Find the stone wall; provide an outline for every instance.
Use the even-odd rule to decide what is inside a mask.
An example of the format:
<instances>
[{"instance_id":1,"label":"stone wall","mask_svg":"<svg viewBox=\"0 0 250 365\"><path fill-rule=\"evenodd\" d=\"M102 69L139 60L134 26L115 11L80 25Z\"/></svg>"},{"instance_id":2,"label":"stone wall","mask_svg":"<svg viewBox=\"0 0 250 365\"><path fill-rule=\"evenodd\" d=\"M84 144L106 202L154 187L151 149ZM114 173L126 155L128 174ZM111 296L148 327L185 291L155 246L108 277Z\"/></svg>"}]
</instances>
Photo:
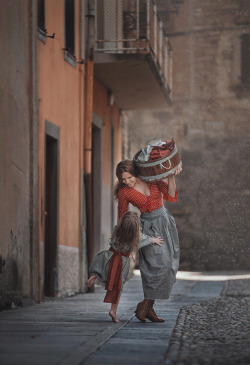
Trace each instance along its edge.
<instances>
[{"instance_id":1,"label":"stone wall","mask_svg":"<svg viewBox=\"0 0 250 365\"><path fill-rule=\"evenodd\" d=\"M0 256L2 263L0 271L0 306L22 297L34 299L37 297L37 268L36 247L37 201L36 188L37 184L36 139L36 97L34 72L36 32L32 32L36 28L30 15L35 8L36 2L31 3L23 0L14 4L10 1L1 1L0 8L0 20L1 32L0 47L1 51L0 84L0 189Z\"/></svg>"},{"instance_id":2,"label":"stone wall","mask_svg":"<svg viewBox=\"0 0 250 365\"><path fill-rule=\"evenodd\" d=\"M176 178L179 192L179 202L175 204L168 204L169 209L174 213L178 227L181 245L181 262L180 269L191 270L249 270L250 266L249 234L250 206L250 172L249 168L250 144L250 125L249 121L250 109L250 87L242 80L241 59L241 35L250 33L249 12L245 3L236 1L225 2L185 0L178 16L172 15L165 19L165 27L172 46L174 55L172 104L167 110L126 112L129 121L130 157L150 140L154 138L170 138L174 137L180 150L183 163L183 173ZM162 1L162 12L164 6Z\"/></svg>"}]
</instances>

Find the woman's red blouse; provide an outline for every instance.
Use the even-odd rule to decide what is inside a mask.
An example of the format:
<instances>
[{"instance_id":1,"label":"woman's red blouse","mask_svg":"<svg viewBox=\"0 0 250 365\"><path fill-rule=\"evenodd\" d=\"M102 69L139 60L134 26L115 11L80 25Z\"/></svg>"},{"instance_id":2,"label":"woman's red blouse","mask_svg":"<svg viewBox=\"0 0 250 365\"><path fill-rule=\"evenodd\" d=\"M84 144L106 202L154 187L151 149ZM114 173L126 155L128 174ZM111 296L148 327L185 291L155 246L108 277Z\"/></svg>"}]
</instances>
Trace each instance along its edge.
<instances>
[{"instance_id":1,"label":"woman's red blouse","mask_svg":"<svg viewBox=\"0 0 250 365\"><path fill-rule=\"evenodd\" d=\"M168 184L164 181L159 181L157 182L153 182L147 183L150 191L150 196L147 196L133 188L126 186L119 190L118 195L118 206L119 218L123 217L123 214L127 212L129 207L129 203L138 208L141 213L150 212L159 208L163 205L163 198L168 201L173 202L178 202L178 192L176 191L174 199L168 193Z\"/></svg>"}]
</instances>

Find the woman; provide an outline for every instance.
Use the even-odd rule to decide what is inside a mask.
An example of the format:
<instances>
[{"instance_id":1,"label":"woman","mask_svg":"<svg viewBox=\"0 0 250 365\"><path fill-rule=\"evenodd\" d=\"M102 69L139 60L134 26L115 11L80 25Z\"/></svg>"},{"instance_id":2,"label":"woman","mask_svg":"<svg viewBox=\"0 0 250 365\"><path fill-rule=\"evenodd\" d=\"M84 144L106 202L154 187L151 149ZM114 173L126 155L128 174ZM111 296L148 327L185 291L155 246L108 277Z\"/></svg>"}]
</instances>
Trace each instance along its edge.
<instances>
[{"instance_id":1,"label":"woman","mask_svg":"<svg viewBox=\"0 0 250 365\"><path fill-rule=\"evenodd\" d=\"M162 181L146 183L139 179L134 162L129 160L124 160L117 165L116 174L118 181L115 188L114 194L118 202L119 220L129 210L129 203L138 208L141 213L140 219L143 238L139 245L139 266L141 273L144 296L144 300L137 305L136 312L136 317L144 323L146 318L154 322L164 322L164 319L158 318L153 308L155 299L168 299L173 285L176 280L176 274L179 264L179 245L178 234L174 218L163 205L163 198L168 201L177 202L178 196L174 176L168 176L168 183ZM161 246L152 244L155 238L161 239ZM180 164L176 169L175 176L183 170Z\"/></svg>"}]
</instances>

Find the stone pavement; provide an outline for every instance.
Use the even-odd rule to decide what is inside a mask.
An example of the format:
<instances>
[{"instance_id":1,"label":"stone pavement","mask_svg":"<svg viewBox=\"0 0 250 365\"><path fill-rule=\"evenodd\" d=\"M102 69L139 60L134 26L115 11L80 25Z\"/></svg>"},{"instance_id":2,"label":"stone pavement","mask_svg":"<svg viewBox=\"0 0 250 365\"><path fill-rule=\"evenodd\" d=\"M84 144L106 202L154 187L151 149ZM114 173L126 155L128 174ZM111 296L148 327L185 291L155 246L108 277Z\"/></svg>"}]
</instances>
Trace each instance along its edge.
<instances>
[{"instance_id":1,"label":"stone pavement","mask_svg":"<svg viewBox=\"0 0 250 365\"><path fill-rule=\"evenodd\" d=\"M216 280L210 276L203 276L178 279L174 286L170 300L166 301L162 300L157 301L155 307L158 314L166 319L166 323L139 322L134 316L135 305L142 299L141 278L136 271L134 275L125 285L118 310L118 318L122 321L116 324L112 323L108 315L110 305L103 302L105 290L97 286L95 292L78 295L74 297L62 299L51 299L37 305L0 312L0 364L9 365L27 365L31 364L62 365L99 365L112 364L127 365L131 360L134 365L167 364L250 364L249 306L250 292L249 280L224 281L227 276L220 281L220 275Z\"/></svg>"},{"instance_id":2,"label":"stone pavement","mask_svg":"<svg viewBox=\"0 0 250 365\"><path fill-rule=\"evenodd\" d=\"M238 280L226 281L221 293L220 297L210 299L188 306L183 307L180 311L175 328L172 335L169 346L162 364L207 364L246 365L250 365L250 279Z\"/></svg>"}]
</instances>

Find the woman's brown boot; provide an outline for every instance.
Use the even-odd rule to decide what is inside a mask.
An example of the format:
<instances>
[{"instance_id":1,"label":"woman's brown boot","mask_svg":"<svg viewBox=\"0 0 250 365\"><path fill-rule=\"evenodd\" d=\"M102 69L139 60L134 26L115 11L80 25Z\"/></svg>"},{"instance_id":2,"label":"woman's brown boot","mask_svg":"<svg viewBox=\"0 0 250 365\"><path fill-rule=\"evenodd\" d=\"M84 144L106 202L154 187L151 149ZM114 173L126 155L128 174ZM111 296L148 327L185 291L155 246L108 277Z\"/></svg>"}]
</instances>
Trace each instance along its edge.
<instances>
[{"instance_id":1,"label":"woman's brown boot","mask_svg":"<svg viewBox=\"0 0 250 365\"><path fill-rule=\"evenodd\" d=\"M149 308L148 313L147 312L146 318L153 322L165 322L165 320L161 318L158 317L153 308L154 302L154 300L150 300Z\"/></svg>"},{"instance_id":2,"label":"woman's brown boot","mask_svg":"<svg viewBox=\"0 0 250 365\"><path fill-rule=\"evenodd\" d=\"M135 313L136 317L142 322L146 322L146 318L149 308L150 304L150 300L146 299L142 300L144 301L138 303Z\"/></svg>"}]
</instances>

